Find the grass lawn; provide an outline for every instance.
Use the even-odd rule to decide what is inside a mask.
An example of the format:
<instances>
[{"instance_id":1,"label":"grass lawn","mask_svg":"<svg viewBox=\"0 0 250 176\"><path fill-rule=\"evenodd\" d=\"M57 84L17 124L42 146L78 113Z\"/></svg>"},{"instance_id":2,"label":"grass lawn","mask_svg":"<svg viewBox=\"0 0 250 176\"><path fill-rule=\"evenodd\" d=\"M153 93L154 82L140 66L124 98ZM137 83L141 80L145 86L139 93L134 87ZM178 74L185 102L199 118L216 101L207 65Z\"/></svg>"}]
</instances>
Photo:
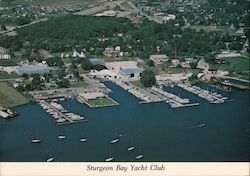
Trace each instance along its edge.
<instances>
[{"instance_id":1,"label":"grass lawn","mask_svg":"<svg viewBox=\"0 0 250 176\"><path fill-rule=\"evenodd\" d=\"M0 72L0 79L8 79L17 78L21 77L16 74L14 73L9 74L5 72Z\"/></svg>"},{"instance_id":2,"label":"grass lawn","mask_svg":"<svg viewBox=\"0 0 250 176\"><path fill-rule=\"evenodd\" d=\"M84 81L80 82L76 82L69 84L71 85L69 86L74 88L75 86L75 88L82 87L86 87L88 84Z\"/></svg>"},{"instance_id":3,"label":"grass lawn","mask_svg":"<svg viewBox=\"0 0 250 176\"><path fill-rule=\"evenodd\" d=\"M106 97L102 97L104 98L99 98L91 100L86 101L90 106L94 107L109 106L115 105L118 104L111 99L112 98Z\"/></svg>"},{"instance_id":4,"label":"grass lawn","mask_svg":"<svg viewBox=\"0 0 250 176\"><path fill-rule=\"evenodd\" d=\"M29 100L16 90L12 87L6 82L0 82L0 106L10 108L8 107L13 107L25 104L29 102Z\"/></svg>"},{"instance_id":5,"label":"grass lawn","mask_svg":"<svg viewBox=\"0 0 250 176\"><path fill-rule=\"evenodd\" d=\"M250 59L245 57L235 57L231 58L228 58L224 60L229 61L229 64L225 64L217 65L219 64L213 65L211 65L211 67L217 69L230 71L239 72L249 71L249 67Z\"/></svg>"},{"instance_id":6,"label":"grass lawn","mask_svg":"<svg viewBox=\"0 0 250 176\"><path fill-rule=\"evenodd\" d=\"M131 81L130 83L137 87L142 88L144 88L144 86L141 82L140 80L136 81Z\"/></svg>"},{"instance_id":7,"label":"grass lawn","mask_svg":"<svg viewBox=\"0 0 250 176\"><path fill-rule=\"evenodd\" d=\"M124 2L120 4L122 5L121 6L127 9L131 9L130 10L134 8L132 7L131 6L128 2Z\"/></svg>"}]
</instances>

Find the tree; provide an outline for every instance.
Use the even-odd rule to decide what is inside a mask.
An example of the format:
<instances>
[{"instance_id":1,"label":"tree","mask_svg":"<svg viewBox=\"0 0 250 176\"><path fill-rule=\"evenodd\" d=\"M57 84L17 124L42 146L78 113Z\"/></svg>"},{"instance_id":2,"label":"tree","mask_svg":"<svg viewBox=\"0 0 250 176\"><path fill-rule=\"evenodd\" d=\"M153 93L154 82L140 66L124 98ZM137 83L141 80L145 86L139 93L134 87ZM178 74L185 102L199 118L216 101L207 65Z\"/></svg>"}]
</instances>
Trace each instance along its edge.
<instances>
[{"instance_id":1,"label":"tree","mask_svg":"<svg viewBox=\"0 0 250 176\"><path fill-rule=\"evenodd\" d=\"M6 27L3 23L1 26L1 30L3 30L3 31L8 29Z\"/></svg>"},{"instance_id":2,"label":"tree","mask_svg":"<svg viewBox=\"0 0 250 176\"><path fill-rule=\"evenodd\" d=\"M91 64L89 60L90 59L83 59L81 63L82 68L85 70L90 70L91 66Z\"/></svg>"},{"instance_id":3,"label":"tree","mask_svg":"<svg viewBox=\"0 0 250 176\"><path fill-rule=\"evenodd\" d=\"M144 70L141 75L141 79L140 80L145 87L150 87L154 85L155 85L156 81L155 75L153 71L149 70Z\"/></svg>"},{"instance_id":4,"label":"tree","mask_svg":"<svg viewBox=\"0 0 250 176\"><path fill-rule=\"evenodd\" d=\"M151 60L150 59L147 63L147 65L151 67L155 66L154 62Z\"/></svg>"}]
</instances>

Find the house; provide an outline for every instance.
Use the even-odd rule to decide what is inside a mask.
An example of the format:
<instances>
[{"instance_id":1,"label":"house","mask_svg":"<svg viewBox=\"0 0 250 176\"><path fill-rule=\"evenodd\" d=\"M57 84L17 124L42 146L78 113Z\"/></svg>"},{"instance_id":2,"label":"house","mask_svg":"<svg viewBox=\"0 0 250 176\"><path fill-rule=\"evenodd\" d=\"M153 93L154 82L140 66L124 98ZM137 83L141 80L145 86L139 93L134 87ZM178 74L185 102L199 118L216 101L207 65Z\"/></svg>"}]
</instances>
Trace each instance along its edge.
<instances>
[{"instance_id":1,"label":"house","mask_svg":"<svg viewBox=\"0 0 250 176\"><path fill-rule=\"evenodd\" d=\"M153 61L155 65L159 65L163 63L164 61L168 61L168 57L164 54L160 54L156 55L150 55L150 60L152 60Z\"/></svg>"},{"instance_id":2,"label":"house","mask_svg":"<svg viewBox=\"0 0 250 176\"><path fill-rule=\"evenodd\" d=\"M206 68L208 71L209 67L209 64L204 61L206 60L203 59L199 60L199 61L196 68L205 70Z\"/></svg>"},{"instance_id":3,"label":"house","mask_svg":"<svg viewBox=\"0 0 250 176\"><path fill-rule=\"evenodd\" d=\"M121 69L119 72L119 74L122 78L127 80L130 79L139 80L141 76L141 75L144 70L143 68L124 68L126 69Z\"/></svg>"},{"instance_id":4,"label":"house","mask_svg":"<svg viewBox=\"0 0 250 176\"><path fill-rule=\"evenodd\" d=\"M143 72L143 69L138 67L137 66L137 62L133 61L119 61L115 62L106 62L105 65L107 68L119 77L125 81L139 80L142 72Z\"/></svg>"},{"instance_id":5,"label":"house","mask_svg":"<svg viewBox=\"0 0 250 176\"><path fill-rule=\"evenodd\" d=\"M8 54L7 50L5 48L1 47L0 48L0 59L10 59L11 58L10 54Z\"/></svg>"},{"instance_id":6,"label":"house","mask_svg":"<svg viewBox=\"0 0 250 176\"><path fill-rule=\"evenodd\" d=\"M241 54L236 52L232 52L227 51L223 52L221 54L217 54L216 57L216 59L228 58L235 57L241 57Z\"/></svg>"},{"instance_id":7,"label":"house","mask_svg":"<svg viewBox=\"0 0 250 176\"><path fill-rule=\"evenodd\" d=\"M109 47L105 48L105 49L103 53L105 56L110 57L117 57L119 55L119 51L116 51L120 48L118 47L117 46L116 50L112 47Z\"/></svg>"},{"instance_id":8,"label":"house","mask_svg":"<svg viewBox=\"0 0 250 176\"><path fill-rule=\"evenodd\" d=\"M16 67L15 69L15 73L16 71L17 75L21 75L25 73L29 75L33 74L37 74L35 73L40 74L49 73L51 69L50 68L46 66L34 65L22 65L24 66Z\"/></svg>"}]
</instances>

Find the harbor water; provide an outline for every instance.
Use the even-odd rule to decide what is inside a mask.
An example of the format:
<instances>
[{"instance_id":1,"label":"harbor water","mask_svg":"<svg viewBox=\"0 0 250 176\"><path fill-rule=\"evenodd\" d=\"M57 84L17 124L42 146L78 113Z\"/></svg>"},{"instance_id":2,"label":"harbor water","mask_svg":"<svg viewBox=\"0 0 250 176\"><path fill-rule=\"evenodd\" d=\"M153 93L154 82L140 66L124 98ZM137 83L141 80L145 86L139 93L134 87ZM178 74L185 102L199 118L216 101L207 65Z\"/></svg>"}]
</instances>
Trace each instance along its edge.
<instances>
[{"instance_id":1,"label":"harbor water","mask_svg":"<svg viewBox=\"0 0 250 176\"><path fill-rule=\"evenodd\" d=\"M59 102L63 107L71 112L78 114L87 118L88 122L77 123L64 125L56 125L55 120L37 104L29 104L15 108L21 114L17 117L9 120L0 119L0 161L10 162L11 161L37 161L42 162L53 156L57 162L77 161L102 161L109 156L110 150L114 161L185 161L249 161L249 102L249 92L244 92L224 93L231 101L221 104L211 104L207 101L191 93L187 92L180 88L166 87L166 90L184 98L188 98L193 102L200 102L199 106L180 108L172 108L164 102L159 103L139 104L139 100L121 88L110 82L106 82L105 85L113 91L108 95L121 105L112 107L96 108L93 109L75 100L68 100ZM38 144L31 143L31 138L37 137L42 141ZM136 150L130 151L127 150L131 143L131 136L133 139L133 144ZM116 134L120 140L114 144L109 144ZM140 160L134 158L141 152L145 156ZM65 135L66 139L58 139L58 135ZM87 142L79 142L82 137L87 138ZM207 87L208 90L219 91L214 88Z\"/></svg>"}]
</instances>

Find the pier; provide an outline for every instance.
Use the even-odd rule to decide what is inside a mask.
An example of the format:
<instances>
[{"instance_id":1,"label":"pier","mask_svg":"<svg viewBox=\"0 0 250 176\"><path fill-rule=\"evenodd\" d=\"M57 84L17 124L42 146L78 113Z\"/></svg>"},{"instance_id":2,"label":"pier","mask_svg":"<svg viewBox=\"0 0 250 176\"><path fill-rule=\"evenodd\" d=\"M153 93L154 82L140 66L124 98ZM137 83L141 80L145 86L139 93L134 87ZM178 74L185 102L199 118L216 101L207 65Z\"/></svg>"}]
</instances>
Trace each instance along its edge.
<instances>
[{"instance_id":1,"label":"pier","mask_svg":"<svg viewBox=\"0 0 250 176\"><path fill-rule=\"evenodd\" d=\"M215 104L224 103L227 98L228 97L223 97L221 94L214 92L213 93L203 89L197 86L192 86L191 84L187 83L183 84L182 83L178 84L179 87L187 91L197 95L198 96L210 102L211 103Z\"/></svg>"},{"instance_id":2,"label":"pier","mask_svg":"<svg viewBox=\"0 0 250 176\"><path fill-rule=\"evenodd\" d=\"M45 111L54 117L58 125L59 124L64 124L80 122L86 121L86 119L85 118L73 113L68 112L68 111L61 106L61 105L54 102L52 102L50 103L44 100L41 100L39 103Z\"/></svg>"},{"instance_id":3,"label":"pier","mask_svg":"<svg viewBox=\"0 0 250 176\"><path fill-rule=\"evenodd\" d=\"M171 108L187 107L196 106L200 104L198 103L190 103L189 99L185 98L182 98L178 96L165 91L161 89L156 87L152 87L152 91L153 90L158 93L162 95L166 98L166 103L168 103L169 104Z\"/></svg>"}]
</instances>

